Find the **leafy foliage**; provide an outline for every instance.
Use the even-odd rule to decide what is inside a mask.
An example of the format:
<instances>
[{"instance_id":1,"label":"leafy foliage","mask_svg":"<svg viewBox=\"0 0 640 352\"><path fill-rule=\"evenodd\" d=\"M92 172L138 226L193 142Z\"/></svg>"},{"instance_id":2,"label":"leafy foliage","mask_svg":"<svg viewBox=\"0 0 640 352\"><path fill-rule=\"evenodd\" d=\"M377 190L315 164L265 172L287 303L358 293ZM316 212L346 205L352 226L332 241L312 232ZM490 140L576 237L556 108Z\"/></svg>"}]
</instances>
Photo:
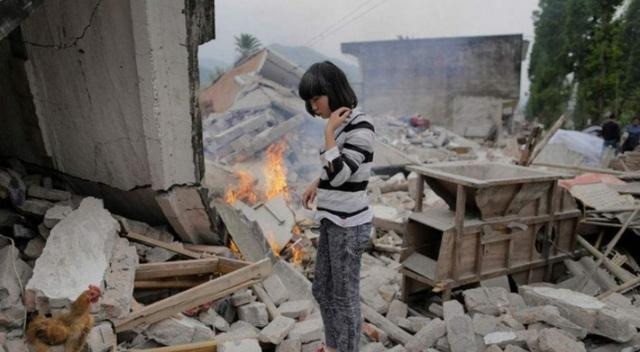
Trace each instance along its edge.
<instances>
[{"instance_id":1,"label":"leafy foliage","mask_svg":"<svg viewBox=\"0 0 640 352\"><path fill-rule=\"evenodd\" d=\"M237 63L252 55L262 49L262 45L258 39L254 36L250 34L246 33L242 33L238 36L233 37L235 38L236 51L238 52L239 56L235 63Z\"/></svg>"}]
</instances>

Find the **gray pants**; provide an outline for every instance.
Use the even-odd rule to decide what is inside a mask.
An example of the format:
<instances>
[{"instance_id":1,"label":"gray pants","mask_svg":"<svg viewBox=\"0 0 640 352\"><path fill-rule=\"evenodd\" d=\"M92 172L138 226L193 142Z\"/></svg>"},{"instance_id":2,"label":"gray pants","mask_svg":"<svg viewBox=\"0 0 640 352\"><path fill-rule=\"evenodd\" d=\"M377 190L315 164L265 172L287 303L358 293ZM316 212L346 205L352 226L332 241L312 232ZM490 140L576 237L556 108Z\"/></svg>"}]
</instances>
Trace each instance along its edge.
<instances>
[{"instance_id":1,"label":"gray pants","mask_svg":"<svg viewBox=\"0 0 640 352\"><path fill-rule=\"evenodd\" d=\"M368 243L371 230L371 223L345 228L341 227L324 218L321 223L317 252L315 274L313 285L313 294L319 304L324 325L326 346L335 349L339 352L357 352L359 343L362 323L359 294L359 281L361 256Z\"/></svg>"}]
</instances>

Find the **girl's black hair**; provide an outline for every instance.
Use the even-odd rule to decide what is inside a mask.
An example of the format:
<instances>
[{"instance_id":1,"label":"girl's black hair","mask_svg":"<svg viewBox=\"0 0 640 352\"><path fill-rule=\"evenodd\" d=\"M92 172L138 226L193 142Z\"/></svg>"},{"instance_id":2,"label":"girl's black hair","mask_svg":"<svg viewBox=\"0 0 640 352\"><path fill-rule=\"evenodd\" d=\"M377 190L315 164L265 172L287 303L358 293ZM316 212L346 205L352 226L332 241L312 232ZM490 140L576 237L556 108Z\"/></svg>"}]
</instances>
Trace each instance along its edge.
<instances>
[{"instance_id":1,"label":"girl's black hair","mask_svg":"<svg viewBox=\"0 0 640 352\"><path fill-rule=\"evenodd\" d=\"M341 107L355 108L358 102L357 98L346 77L343 71L335 65L329 61L314 63L305 73L300 81L298 89L299 95L305 102L306 109L311 115L315 115L310 103L311 98L317 96L328 95L330 111L334 111Z\"/></svg>"}]
</instances>

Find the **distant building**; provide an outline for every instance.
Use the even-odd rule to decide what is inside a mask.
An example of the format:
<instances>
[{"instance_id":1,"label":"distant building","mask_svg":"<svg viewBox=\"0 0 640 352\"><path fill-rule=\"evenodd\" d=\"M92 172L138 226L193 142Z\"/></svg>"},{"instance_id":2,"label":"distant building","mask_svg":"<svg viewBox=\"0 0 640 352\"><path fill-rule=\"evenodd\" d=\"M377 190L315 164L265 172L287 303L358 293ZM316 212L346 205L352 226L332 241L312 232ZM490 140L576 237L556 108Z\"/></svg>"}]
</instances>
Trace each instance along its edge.
<instances>
[{"instance_id":1,"label":"distant building","mask_svg":"<svg viewBox=\"0 0 640 352\"><path fill-rule=\"evenodd\" d=\"M358 58L363 77L361 100L364 107L371 112L401 115L421 114L437 124L442 125L468 137L486 137L491 131L501 127L512 116L520 94L521 63L526 55L528 44L519 33L515 35L415 39L343 43L341 47L342 52Z\"/></svg>"}]
</instances>

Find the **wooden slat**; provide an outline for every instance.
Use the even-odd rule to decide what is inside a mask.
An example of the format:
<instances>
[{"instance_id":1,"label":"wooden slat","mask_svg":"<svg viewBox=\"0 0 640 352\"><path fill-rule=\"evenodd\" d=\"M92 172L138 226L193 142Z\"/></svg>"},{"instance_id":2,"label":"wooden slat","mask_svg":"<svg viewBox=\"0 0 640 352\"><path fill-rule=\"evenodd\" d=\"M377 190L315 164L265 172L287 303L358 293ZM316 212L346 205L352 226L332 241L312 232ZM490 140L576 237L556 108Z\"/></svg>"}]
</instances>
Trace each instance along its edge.
<instances>
[{"instance_id":1,"label":"wooden slat","mask_svg":"<svg viewBox=\"0 0 640 352\"><path fill-rule=\"evenodd\" d=\"M422 210L423 201L424 195L424 186L425 180L423 175L418 173L418 176L416 181L417 183L415 198L414 211L417 212L421 212Z\"/></svg>"},{"instance_id":2,"label":"wooden slat","mask_svg":"<svg viewBox=\"0 0 640 352\"><path fill-rule=\"evenodd\" d=\"M216 256L212 258L191 260L189 260L155 263L140 264L136 269L135 280L150 280L162 278L212 273L217 272L219 260Z\"/></svg>"},{"instance_id":3,"label":"wooden slat","mask_svg":"<svg viewBox=\"0 0 640 352\"><path fill-rule=\"evenodd\" d=\"M172 346L156 348L146 349L133 349L129 352L217 352L217 346L218 342L214 340L212 341L207 341L188 344Z\"/></svg>"},{"instance_id":4,"label":"wooden slat","mask_svg":"<svg viewBox=\"0 0 640 352\"><path fill-rule=\"evenodd\" d=\"M142 280L134 282L134 289L152 289L175 288L189 288L197 286L209 280L199 280L191 279L193 280L183 279L176 279L174 280Z\"/></svg>"},{"instance_id":5,"label":"wooden slat","mask_svg":"<svg viewBox=\"0 0 640 352\"><path fill-rule=\"evenodd\" d=\"M406 260L402 262L403 267L412 270L418 274L435 281L436 275L436 268L437 264L436 261L423 255L419 253L415 252L409 256Z\"/></svg>"},{"instance_id":6,"label":"wooden slat","mask_svg":"<svg viewBox=\"0 0 640 352\"><path fill-rule=\"evenodd\" d=\"M175 314L221 298L236 291L250 286L263 280L272 270L272 265L270 259L266 258L258 262L232 272L218 278L152 304L132 314L115 324L116 332L126 331L142 324L150 324L169 317Z\"/></svg>"},{"instance_id":7,"label":"wooden slat","mask_svg":"<svg viewBox=\"0 0 640 352\"><path fill-rule=\"evenodd\" d=\"M461 265L462 245L462 237L464 233L464 221L466 206L466 191L463 185L458 185L457 188L456 202L455 223L455 234L453 264L453 276L454 280L458 278L460 274Z\"/></svg>"},{"instance_id":8,"label":"wooden slat","mask_svg":"<svg viewBox=\"0 0 640 352\"><path fill-rule=\"evenodd\" d=\"M252 264L251 262L234 259L227 258L223 257L216 257L218 260L218 271L224 274L240 269L248 265Z\"/></svg>"},{"instance_id":9,"label":"wooden slat","mask_svg":"<svg viewBox=\"0 0 640 352\"><path fill-rule=\"evenodd\" d=\"M197 259L201 258L201 254L182 248L181 246L177 245L154 239L150 237L140 234L133 232L129 232L124 235L128 238L147 245L163 248L172 252L183 255L190 258Z\"/></svg>"}]
</instances>

